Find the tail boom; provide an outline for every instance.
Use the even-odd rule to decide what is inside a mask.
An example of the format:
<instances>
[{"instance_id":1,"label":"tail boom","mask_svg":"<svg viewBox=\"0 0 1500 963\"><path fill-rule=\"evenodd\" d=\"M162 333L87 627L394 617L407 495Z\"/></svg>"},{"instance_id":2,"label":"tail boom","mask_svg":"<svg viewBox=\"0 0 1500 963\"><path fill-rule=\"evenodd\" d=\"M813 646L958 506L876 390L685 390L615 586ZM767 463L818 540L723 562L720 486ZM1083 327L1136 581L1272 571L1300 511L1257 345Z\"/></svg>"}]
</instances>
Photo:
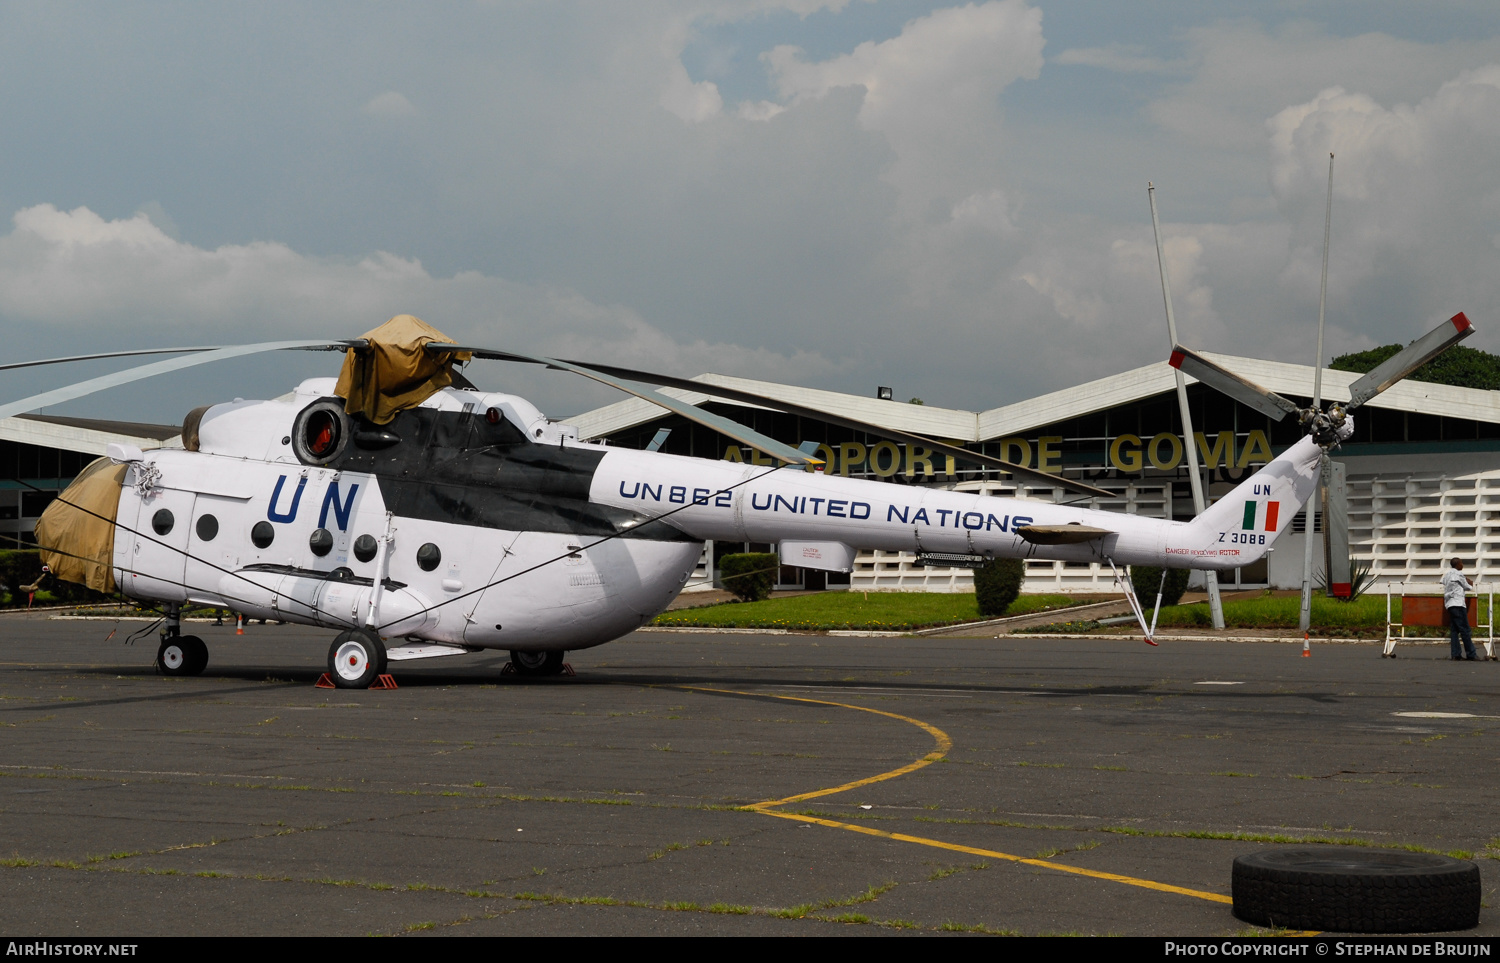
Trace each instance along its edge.
<instances>
[{"instance_id":1,"label":"tail boom","mask_svg":"<svg viewBox=\"0 0 1500 963\"><path fill-rule=\"evenodd\" d=\"M1283 453L1192 522L1178 522L1042 502L831 476L819 473L619 449L606 453L591 484L590 500L660 518L697 538L749 542L815 541L839 543L858 550L960 553L998 557L1031 557L1081 562L1113 560L1118 564L1143 564L1228 570L1260 559L1316 486L1320 449L1305 439ZM1064 525L1106 532L1086 540L1044 544L1026 538L1028 528L1046 529L1053 538Z\"/></svg>"}]
</instances>

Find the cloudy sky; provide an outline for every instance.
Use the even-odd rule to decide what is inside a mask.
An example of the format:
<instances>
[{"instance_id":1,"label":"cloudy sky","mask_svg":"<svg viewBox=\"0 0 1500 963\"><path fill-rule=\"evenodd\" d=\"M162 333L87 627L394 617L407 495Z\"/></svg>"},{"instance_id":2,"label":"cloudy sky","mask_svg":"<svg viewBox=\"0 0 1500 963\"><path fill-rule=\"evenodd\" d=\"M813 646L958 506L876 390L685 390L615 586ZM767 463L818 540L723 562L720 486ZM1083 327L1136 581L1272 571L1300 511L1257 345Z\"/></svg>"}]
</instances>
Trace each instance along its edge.
<instances>
[{"instance_id":1,"label":"cloudy sky","mask_svg":"<svg viewBox=\"0 0 1500 963\"><path fill-rule=\"evenodd\" d=\"M1478 325L1474 346L1500 351L1500 9L1494 2L990 2L958 6L914 0L718 0L516 3L0 4L0 326L8 360L135 346L357 335L396 313L415 313L461 341L694 374L709 370L866 394L882 383L935 404L985 409L1163 358L1167 345L1145 185L1156 182L1181 337L1192 346L1281 360L1312 360L1328 152L1337 153L1328 319L1333 353L1411 338L1460 309ZM59 411L169 421L207 400L276 395L337 361L321 354L219 366L74 403ZM474 376L485 387L523 391L557 417L614 399L600 388L487 362ZM0 398L16 398L58 375L8 374Z\"/></svg>"}]
</instances>

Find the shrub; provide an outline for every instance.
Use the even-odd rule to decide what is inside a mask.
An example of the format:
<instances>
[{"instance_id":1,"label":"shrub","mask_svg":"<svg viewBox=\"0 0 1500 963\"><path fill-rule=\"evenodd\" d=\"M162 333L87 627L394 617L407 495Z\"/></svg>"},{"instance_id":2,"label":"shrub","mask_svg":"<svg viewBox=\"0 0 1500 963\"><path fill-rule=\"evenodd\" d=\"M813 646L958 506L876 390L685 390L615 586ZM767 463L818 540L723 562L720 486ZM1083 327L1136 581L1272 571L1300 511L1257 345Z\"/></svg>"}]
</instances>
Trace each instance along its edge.
<instances>
[{"instance_id":1,"label":"shrub","mask_svg":"<svg viewBox=\"0 0 1500 963\"><path fill-rule=\"evenodd\" d=\"M737 553L723 556L719 562L720 581L724 588L736 595L742 602L760 601L767 598L776 582L780 561L778 555L771 553Z\"/></svg>"},{"instance_id":2,"label":"shrub","mask_svg":"<svg viewBox=\"0 0 1500 963\"><path fill-rule=\"evenodd\" d=\"M1144 607L1153 607L1159 586L1162 593L1161 605L1165 607L1178 604L1187 587L1191 571L1184 569L1168 569L1165 583L1162 582L1162 568L1154 566L1143 566L1133 565L1130 569L1130 578L1136 593Z\"/></svg>"},{"instance_id":3,"label":"shrub","mask_svg":"<svg viewBox=\"0 0 1500 963\"><path fill-rule=\"evenodd\" d=\"M41 573L41 563L38 550L6 550L0 552L0 582L12 596L12 601L14 605L18 596L19 603L24 605L25 595L19 592L22 585L34 583ZM58 584L53 580L47 585L49 589Z\"/></svg>"},{"instance_id":4,"label":"shrub","mask_svg":"<svg viewBox=\"0 0 1500 963\"><path fill-rule=\"evenodd\" d=\"M1351 557L1349 563L1351 578L1351 595L1347 598L1333 596L1328 581L1326 572L1320 569L1316 576L1316 586L1319 593L1342 602L1351 602L1361 597L1375 584L1371 569L1372 563Z\"/></svg>"},{"instance_id":5,"label":"shrub","mask_svg":"<svg viewBox=\"0 0 1500 963\"><path fill-rule=\"evenodd\" d=\"M1019 596L1024 576L1024 560L1017 558L1000 558L991 560L973 573L977 605L981 615L1001 616Z\"/></svg>"},{"instance_id":6,"label":"shrub","mask_svg":"<svg viewBox=\"0 0 1500 963\"><path fill-rule=\"evenodd\" d=\"M25 607L28 596L21 590L21 586L35 583L41 574L41 562L38 550L0 550L0 590L9 593L9 605ZM54 602L100 601L107 600L108 596L93 591L83 586L50 577L40 587Z\"/></svg>"}]
</instances>

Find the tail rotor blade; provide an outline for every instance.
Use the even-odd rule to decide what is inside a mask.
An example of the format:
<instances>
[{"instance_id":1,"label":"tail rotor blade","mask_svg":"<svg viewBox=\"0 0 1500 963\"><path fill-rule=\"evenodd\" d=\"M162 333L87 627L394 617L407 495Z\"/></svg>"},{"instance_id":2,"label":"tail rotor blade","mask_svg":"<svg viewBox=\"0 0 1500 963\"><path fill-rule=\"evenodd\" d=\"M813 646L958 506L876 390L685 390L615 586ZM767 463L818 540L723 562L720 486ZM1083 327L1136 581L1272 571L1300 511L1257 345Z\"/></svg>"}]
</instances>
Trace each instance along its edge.
<instances>
[{"instance_id":1,"label":"tail rotor blade","mask_svg":"<svg viewBox=\"0 0 1500 963\"><path fill-rule=\"evenodd\" d=\"M1250 381L1179 345L1174 346L1169 362L1175 368L1216 390L1278 421L1289 415L1298 414L1301 409L1295 403Z\"/></svg>"},{"instance_id":2,"label":"tail rotor blade","mask_svg":"<svg viewBox=\"0 0 1500 963\"><path fill-rule=\"evenodd\" d=\"M1352 410L1373 398L1473 333L1473 327L1464 313L1460 312L1427 333L1350 385L1351 400L1344 410Z\"/></svg>"},{"instance_id":3,"label":"tail rotor blade","mask_svg":"<svg viewBox=\"0 0 1500 963\"><path fill-rule=\"evenodd\" d=\"M1329 594L1338 598L1350 598L1352 587L1346 466L1343 462L1334 461L1324 454L1321 464L1322 484L1321 489L1323 520L1326 582Z\"/></svg>"}]
</instances>

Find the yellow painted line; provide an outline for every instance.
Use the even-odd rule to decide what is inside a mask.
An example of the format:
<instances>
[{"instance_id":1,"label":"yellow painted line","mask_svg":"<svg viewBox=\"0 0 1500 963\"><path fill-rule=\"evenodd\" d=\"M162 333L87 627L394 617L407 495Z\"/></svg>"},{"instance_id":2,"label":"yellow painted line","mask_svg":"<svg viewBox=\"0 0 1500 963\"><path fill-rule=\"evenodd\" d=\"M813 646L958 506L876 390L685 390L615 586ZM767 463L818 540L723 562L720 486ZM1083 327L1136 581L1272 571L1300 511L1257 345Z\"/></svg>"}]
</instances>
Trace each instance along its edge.
<instances>
[{"instance_id":1,"label":"yellow painted line","mask_svg":"<svg viewBox=\"0 0 1500 963\"><path fill-rule=\"evenodd\" d=\"M952 739L945 732L923 721L891 712L851 704L800 697L698 686L674 686L685 690L768 698L850 709L880 715L915 725L933 736L937 747L922 758L894 770L829 788L753 804L747 808L765 815L846 830L866 835L984 857L997 859L1164 892L1188 896L1223 904L1232 904L1232 898L1224 895L1128 876L899 833L893 833L829 819L776 811L774 807L835 794L908 774L942 759L952 747Z\"/></svg>"},{"instance_id":2,"label":"yellow painted line","mask_svg":"<svg viewBox=\"0 0 1500 963\"><path fill-rule=\"evenodd\" d=\"M923 721L895 713L850 704L800 697L695 686L676 686L688 690L752 696L762 696L783 700L844 708L881 715L917 726L932 735L937 745L936 749L920 759L898 769L838 786L796 795L778 800L762 802L749 807L755 809L772 806L778 806L834 794L898 777L925 767L943 758L952 747L952 739L945 732Z\"/></svg>"},{"instance_id":3,"label":"yellow painted line","mask_svg":"<svg viewBox=\"0 0 1500 963\"><path fill-rule=\"evenodd\" d=\"M978 856L993 858L1170 893L1190 896L1219 903L1232 904L1232 898L1218 894L1132 877L1043 860L898 833L891 833L867 827L820 818L775 811L761 807L774 804L763 803L750 807L767 815L838 828L873 836Z\"/></svg>"}]
</instances>

